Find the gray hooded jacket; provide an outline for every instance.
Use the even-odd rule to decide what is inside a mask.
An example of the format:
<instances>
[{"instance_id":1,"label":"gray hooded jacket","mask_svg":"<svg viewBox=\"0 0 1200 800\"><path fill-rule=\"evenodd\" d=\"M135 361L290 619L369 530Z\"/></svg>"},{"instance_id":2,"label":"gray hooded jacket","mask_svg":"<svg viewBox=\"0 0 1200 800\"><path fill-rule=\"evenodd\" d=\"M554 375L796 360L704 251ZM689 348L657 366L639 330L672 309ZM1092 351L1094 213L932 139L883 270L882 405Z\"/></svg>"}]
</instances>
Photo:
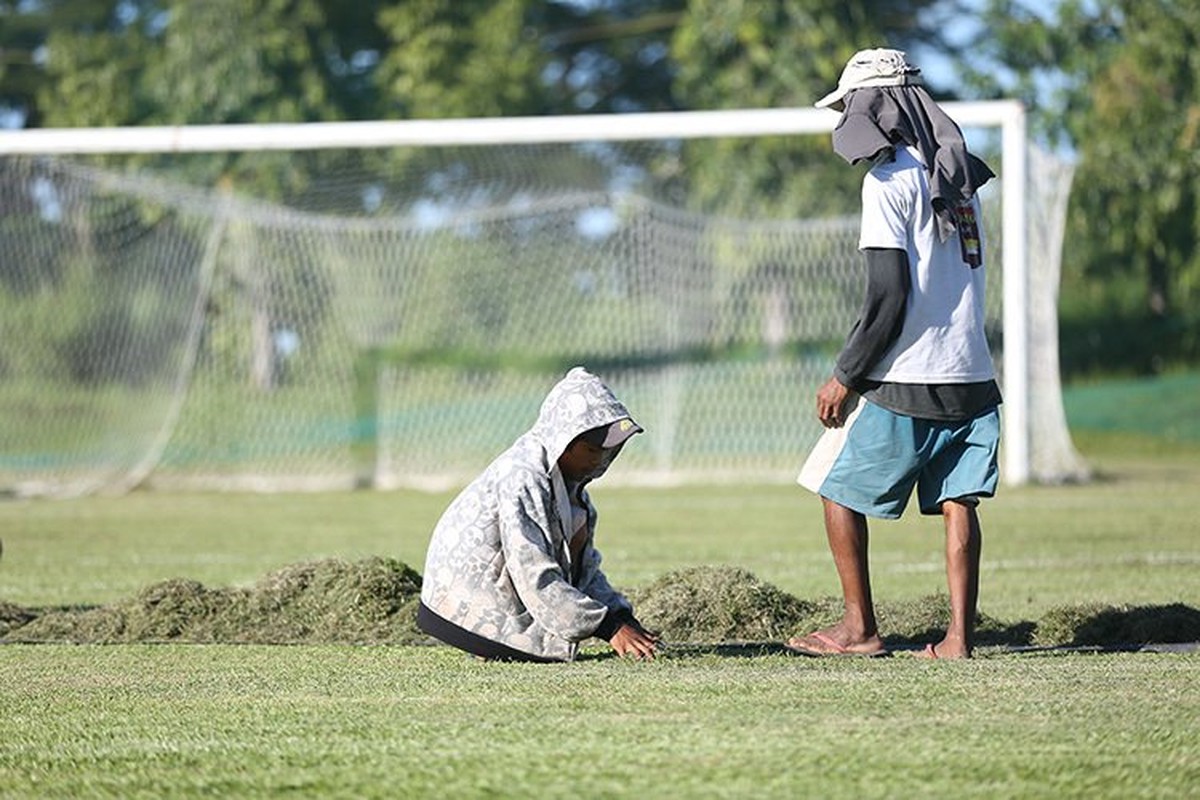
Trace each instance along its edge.
<instances>
[{"instance_id":1,"label":"gray hooded jacket","mask_svg":"<svg viewBox=\"0 0 1200 800\"><path fill-rule=\"evenodd\" d=\"M631 614L630 602L610 586L600 567L601 557L592 545L597 515L585 489L580 492L587 511L587 532L576 583L568 578L574 572L567 543L571 515L567 489L556 461L575 437L586 431L631 416L600 379L578 366L555 385L544 400L536 423L455 498L436 525L428 548L421 595L423 604L444 620L484 638L542 659L573 660L580 642L594 635L610 613Z\"/></svg>"}]
</instances>

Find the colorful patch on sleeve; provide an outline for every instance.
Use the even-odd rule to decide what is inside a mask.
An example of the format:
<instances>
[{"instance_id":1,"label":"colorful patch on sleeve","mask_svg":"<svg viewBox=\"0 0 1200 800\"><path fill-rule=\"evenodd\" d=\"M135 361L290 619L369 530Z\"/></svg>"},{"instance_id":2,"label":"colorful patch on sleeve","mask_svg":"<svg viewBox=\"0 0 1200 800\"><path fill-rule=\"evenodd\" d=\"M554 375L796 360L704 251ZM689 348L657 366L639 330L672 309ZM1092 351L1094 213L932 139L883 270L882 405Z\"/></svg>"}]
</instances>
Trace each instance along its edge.
<instances>
[{"instance_id":1,"label":"colorful patch on sleeve","mask_svg":"<svg viewBox=\"0 0 1200 800\"><path fill-rule=\"evenodd\" d=\"M982 244L975 209L971 204L964 204L957 208L955 214L963 261L973 269L979 267L982 263Z\"/></svg>"}]
</instances>

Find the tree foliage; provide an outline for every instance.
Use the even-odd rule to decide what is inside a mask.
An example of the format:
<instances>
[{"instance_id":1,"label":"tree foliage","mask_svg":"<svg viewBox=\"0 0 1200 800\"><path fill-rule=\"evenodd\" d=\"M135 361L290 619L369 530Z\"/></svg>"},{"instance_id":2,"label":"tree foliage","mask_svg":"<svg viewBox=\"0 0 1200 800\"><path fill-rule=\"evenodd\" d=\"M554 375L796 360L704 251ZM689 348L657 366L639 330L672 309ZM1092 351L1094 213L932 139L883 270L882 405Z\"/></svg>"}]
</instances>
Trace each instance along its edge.
<instances>
[{"instance_id":1,"label":"tree foliage","mask_svg":"<svg viewBox=\"0 0 1200 800\"><path fill-rule=\"evenodd\" d=\"M909 47L937 39L937 34L917 27L923 11L938 4L929 0L884 3L871 0L784 0L772 4L747 0L693 0L672 35L671 52L676 67L675 92L684 107L696 109L808 107L832 87L848 58L858 49L869 46ZM846 213L857 208L860 174L831 156L827 142L804 138L778 137L751 141L726 139L700 143L690 151L686 172L694 178L694 189L702 204L720 198L724 207L748 212L800 216Z\"/></svg>"},{"instance_id":2,"label":"tree foliage","mask_svg":"<svg viewBox=\"0 0 1200 800\"><path fill-rule=\"evenodd\" d=\"M1065 359L1101 369L1112 358L1127 359L1121 366L1153 371L1172 361L1200 357L1200 316L1194 310L1200 300L1200 29L1200 6L1187 0L1063 0L1052 17L1039 16L1011 0L995 0L988 7L988 35L978 43L991 62L1007 64L1009 81L997 72L975 73L972 80L990 91L1020 94L1033 109L1036 127L1051 141L1072 148L1078 160L1067 231L1062 298L1067 331L1082 329L1075 340L1088 343Z\"/></svg>"},{"instance_id":3,"label":"tree foliage","mask_svg":"<svg viewBox=\"0 0 1200 800\"><path fill-rule=\"evenodd\" d=\"M5 67L0 102L24 115L29 126L133 125L267 121L286 122L372 117L378 110L374 87L367 75L375 62L361 55L376 52L385 44L370 4L339 3L333 0L208 0L200 4L183 0L41 0L35 3L7 0L0 8L5 25L0 31Z\"/></svg>"},{"instance_id":4,"label":"tree foliage","mask_svg":"<svg viewBox=\"0 0 1200 800\"><path fill-rule=\"evenodd\" d=\"M21 53L22 68L7 70L0 102L25 114L28 125L91 126L562 114L810 105L835 80L846 58L862 45L936 45L942 38L920 22L928 11L955 5L947 0L879 0L786 0L774 4L737 0L608 0L604 2L509 0L478 4L439 0L382 0L360 3L319 0L48 0L36 3L0 0L5 26L0 36L5 52ZM832 213L853 205L852 176L812 142L773 141L754 145L733 142L698 149L688 168L708 196L763 197L786 213L811 213L821 196ZM826 171L803 182L800 178L812 166Z\"/></svg>"}]
</instances>

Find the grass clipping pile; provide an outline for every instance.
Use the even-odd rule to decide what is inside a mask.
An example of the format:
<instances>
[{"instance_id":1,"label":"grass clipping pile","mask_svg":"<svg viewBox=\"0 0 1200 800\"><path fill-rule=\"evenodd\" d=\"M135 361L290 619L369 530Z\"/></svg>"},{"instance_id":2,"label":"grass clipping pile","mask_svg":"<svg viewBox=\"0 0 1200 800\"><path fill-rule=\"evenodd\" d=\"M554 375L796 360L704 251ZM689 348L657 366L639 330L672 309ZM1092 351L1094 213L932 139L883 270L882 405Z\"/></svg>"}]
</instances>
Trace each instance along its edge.
<instances>
[{"instance_id":1,"label":"grass clipping pile","mask_svg":"<svg viewBox=\"0 0 1200 800\"><path fill-rule=\"evenodd\" d=\"M174 579L152 584L132 598L111 605L88 609L51 611L35 616L18 608L0 609L0 617L19 624L0 632L0 641L14 642L130 643L135 642L237 643L349 643L408 644L426 641L427 637L416 628L415 617L421 582L420 575L400 560L373 558L351 563L334 559L292 565L265 576L251 587L210 589L193 580Z\"/></svg>"},{"instance_id":2,"label":"grass clipping pile","mask_svg":"<svg viewBox=\"0 0 1200 800\"><path fill-rule=\"evenodd\" d=\"M801 600L759 579L747 570L725 566L703 566L683 569L666 574L631 598L639 618L647 627L659 631L667 642L703 643L773 641L785 640L806 625L828 617L831 611L829 603L812 603Z\"/></svg>"},{"instance_id":3,"label":"grass clipping pile","mask_svg":"<svg viewBox=\"0 0 1200 800\"><path fill-rule=\"evenodd\" d=\"M684 569L665 575L632 598L640 619L650 628L661 632L666 642L698 644L783 642L792 636L833 625L842 618L842 599L827 597L810 601L797 598L739 568L724 566L704 566ZM950 619L948 600L943 594L906 601L877 604L877 615L887 643L898 644L938 641ZM1032 625L1007 626L986 615L978 615L977 630L981 640L999 644L1027 644Z\"/></svg>"},{"instance_id":4,"label":"grass clipping pile","mask_svg":"<svg viewBox=\"0 0 1200 800\"><path fill-rule=\"evenodd\" d=\"M269 574L250 587L210 589L193 580L174 579L152 584L130 599L97 608L31 609L0 601L0 643L64 642L98 644L148 642L294 644L425 644L433 641L415 626L422 576L407 565L394 559L371 558L352 563L334 559L297 564ZM630 595L642 623L661 632L666 642L711 645L781 643L791 636L831 625L841 618L841 598L802 600L738 567L699 566L673 571ZM1180 604L1165 606L1068 606L1052 609L1039 621L1004 623L981 613L977 619L977 643L1000 649L1039 647L1077 647L1126 648L1137 645L1200 642L1200 610ZM947 596L933 595L905 601L877 603L879 625L889 648L938 641L950 619Z\"/></svg>"}]
</instances>

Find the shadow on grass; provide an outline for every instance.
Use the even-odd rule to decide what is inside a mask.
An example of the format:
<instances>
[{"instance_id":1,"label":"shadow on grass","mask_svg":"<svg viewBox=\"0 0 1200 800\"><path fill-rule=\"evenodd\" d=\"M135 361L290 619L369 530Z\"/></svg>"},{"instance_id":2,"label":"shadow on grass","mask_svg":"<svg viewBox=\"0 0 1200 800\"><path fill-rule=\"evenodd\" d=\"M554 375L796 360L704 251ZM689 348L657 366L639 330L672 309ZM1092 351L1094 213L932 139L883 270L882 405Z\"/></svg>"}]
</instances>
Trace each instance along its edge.
<instances>
[{"instance_id":1,"label":"shadow on grass","mask_svg":"<svg viewBox=\"0 0 1200 800\"><path fill-rule=\"evenodd\" d=\"M680 644L670 643L664 648L663 655L670 658L714 656L733 658L754 658L771 655L797 655L781 642L776 641L738 642L734 641L709 644L697 643L684 643Z\"/></svg>"},{"instance_id":2,"label":"shadow on grass","mask_svg":"<svg viewBox=\"0 0 1200 800\"><path fill-rule=\"evenodd\" d=\"M1033 644L1044 646L1064 645L1071 646L1104 646L1119 643L1135 644L1192 642L1200 640L1200 610L1180 603L1167 605L1145 606L1108 606L1097 604L1059 607L1048 612L1039 623L1034 633Z\"/></svg>"},{"instance_id":3,"label":"shadow on grass","mask_svg":"<svg viewBox=\"0 0 1200 800\"><path fill-rule=\"evenodd\" d=\"M249 588L208 588L193 580L174 579L152 584L131 598L106 606L27 608L0 601L0 643L60 642L97 644L144 642L292 644L424 644L430 640L414 624L422 576L405 564L392 559L372 558L353 563L332 559L289 566L268 575ZM741 569L728 566L701 566L670 572L631 596L641 622L663 634L665 657L751 657L792 653L783 644L788 638L832 625L842 617L840 598L799 599ZM1037 621L1002 621L980 613L977 618L977 646L1002 651L1065 649L1135 650L1157 645L1200 642L1200 610L1180 603L1162 606L1079 605L1054 608ZM907 601L878 604L877 613L886 648L895 652L918 649L941 638L950 619L947 596L935 595ZM583 658L612 657L588 652Z\"/></svg>"}]
</instances>

